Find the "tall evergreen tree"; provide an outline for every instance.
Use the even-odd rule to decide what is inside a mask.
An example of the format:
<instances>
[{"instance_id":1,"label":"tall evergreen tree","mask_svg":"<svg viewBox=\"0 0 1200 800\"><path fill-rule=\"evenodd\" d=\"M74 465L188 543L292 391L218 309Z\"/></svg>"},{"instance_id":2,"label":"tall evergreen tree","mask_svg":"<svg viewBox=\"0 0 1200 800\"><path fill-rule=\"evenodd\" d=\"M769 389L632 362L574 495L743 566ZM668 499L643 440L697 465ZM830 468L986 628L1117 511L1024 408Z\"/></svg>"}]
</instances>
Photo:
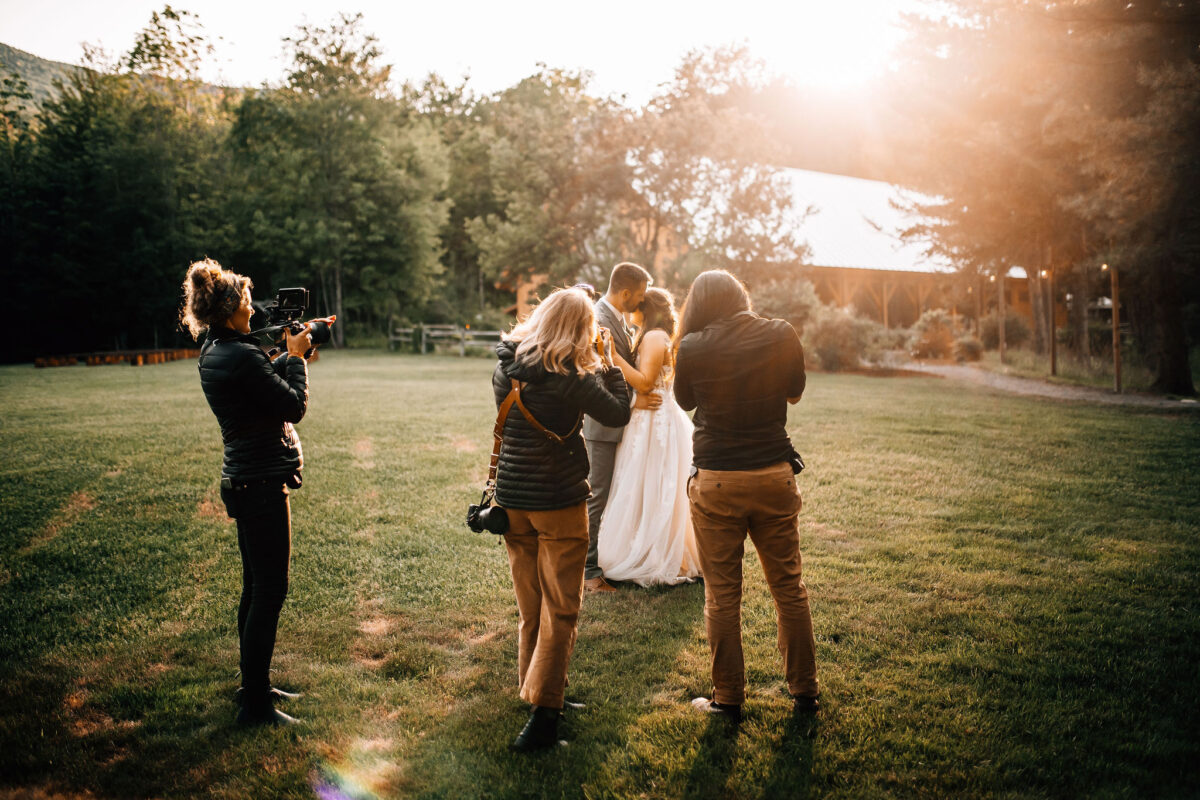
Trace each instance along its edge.
<instances>
[{"instance_id":1,"label":"tall evergreen tree","mask_svg":"<svg viewBox=\"0 0 1200 800\"><path fill-rule=\"evenodd\" d=\"M21 341L23 358L38 352L60 352L162 344L173 339L178 286L187 262L204 254L213 241L210 229L218 217L212 202L222 196L222 143L227 124L219 96L202 92L196 74L204 36L197 20L167 8L142 31L132 52L119 62L108 64L94 58L89 69L76 70L35 120L36 133L22 169L21 207L15 210L21 241L14 250L23 268L15 305L27 318L18 322L30 335Z\"/></svg>"},{"instance_id":2,"label":"tall evergreen tree","mask_svg":"<svg viewBox=\"0 0 1200 800\"><path fill-rule=\"evenodd\" d=\"M937 200L915 200L907 206L924 219L906 232L971 272L1005 272L1012 264L1026 267L1039 325L1051 316L1054 301L1039 276L1045 269L1070 282L1078 347L1086 347L1086 297L1102 260L1113 260L1130 277L1130 305L1143 307L1139 340L1156 375L1156 389L1183 394L1193 394L1179 297L1196 264L1194 243L1196 100L1200 87L1193 70L1200 55L1200 20L1193 6L1174 2L1089 0L1069 4L1015 0L958 0L940 6L945 15L909 18L912 31L894 93L910 120L905 181ZM1044 343L1053 332L1042 328L1039 336Z\"/></svg>"}]
</instances>

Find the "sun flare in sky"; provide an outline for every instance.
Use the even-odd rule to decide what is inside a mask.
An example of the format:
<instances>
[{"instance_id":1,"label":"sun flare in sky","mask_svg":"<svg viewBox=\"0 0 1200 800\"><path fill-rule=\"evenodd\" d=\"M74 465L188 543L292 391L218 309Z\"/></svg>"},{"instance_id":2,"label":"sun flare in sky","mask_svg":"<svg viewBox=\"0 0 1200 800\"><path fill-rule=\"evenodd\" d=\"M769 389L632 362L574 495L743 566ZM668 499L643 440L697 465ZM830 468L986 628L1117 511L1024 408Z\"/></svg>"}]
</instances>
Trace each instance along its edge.
<instances>
[{"instance_id":1,"label":"sun flare in sky","mask_svg":"<svg viewBox=\"0 0 1200 800\"><path fill-rule=\"evenodd\" d=\"M477 91L490 92L508 87L536 70L538 64L591 71L597 92L626 97L632 104L646 101L658 85L670 80L682 57L692 49L743 43L774 72L802 85L829 90L855 87L883 71L902 34L896 23L900 12L921 7L919 0L743 0L733 3L614 0L603 3L562 3L557 0L522 0L504 4L481 1L428 3L363 0L335 3L328 0L176 0L171 5L198 15L216 50L204 78L228 84L253 86L280 79L284 71L281 41L300 23L325 24L342 12L363 14L365 28L376 35L397 80L419 80L433 70L452 80L468 74ZM82 43L100 44L113 55L126 51L153 11L161 9L165 0L39 0L0 0L0 41L49 59L78 63Z\"/></svg>"},{"instance_id":2,"label":"sun flare in sky","mask_svg":"<svg viewBox=\"0 0 1200 800\"><path fill-rule=\"evenodd\" d=\"M753 53L764 59L773 70L799 84L833 90L862 85L885 70L892 53L902 36L897 20L897 9L903 4L892 2L827 2L823 3L781 3L769 22L765 19L756 24L754 34L746 33Z\"/></svg>"}]
</instances>

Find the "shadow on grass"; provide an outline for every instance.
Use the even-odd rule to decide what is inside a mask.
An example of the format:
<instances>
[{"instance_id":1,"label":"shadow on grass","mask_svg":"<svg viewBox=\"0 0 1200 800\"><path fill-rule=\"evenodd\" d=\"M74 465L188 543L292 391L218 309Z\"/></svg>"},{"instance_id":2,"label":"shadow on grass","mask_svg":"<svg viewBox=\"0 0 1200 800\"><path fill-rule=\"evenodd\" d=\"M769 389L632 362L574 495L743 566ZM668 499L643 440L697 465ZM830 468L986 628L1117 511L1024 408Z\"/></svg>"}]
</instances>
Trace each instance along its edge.
<instances>
[{"instance_id":1,"label":"shadow on grass","mask_svg":"<svg viewBox=\"0 0 1200 800\"><path fill-rule=\"evenodd\" d=\"M663 590L622 589L615 595L585 598L576 650L571 665L569 696L586 704L582 710L568 710L563 731L569 745L537 755L512 754L506 749L524 722L528 707L518 699L515 684L515 636L505 636L503 649L496 648L486 660L488 672L459 697L440 724L433 724L409 758L407 791L418 797L584 797L590 782L606 772L609 756L626 748L648 709L673 705L675 699L663 699L669 695L686 696L692 687L680 683L677 660L682 650L695 641L702 621L702 586L696 585Z\"/></svg>"},{"instance_id":2,"label":"shadow on grass","mask_svg":"<svg viewBox=\"0 0 1200 800\"><path fill-rule=\"evenodd\" d=\"M718 798L724 796L729 777L735 763L741 730L739 725L713 714L709 719L699 743L699 748L689 773L683 796L689 798Z\"/></svg>"},{"instance_id":3,"label":"shadow on grass","mask_svg":"<svg viewBox=\"0 0 1200 800\"><path fill-rule=\"evenodd\" d=\"M26 742L32 746L0 748L0 784L26 787L63 787L93 791L103 796L146 797L168 794L200 795L227 766L225 755L254 733L233 727L233 704L216 696L223 687L199 686L190 691L175 678L161 681L147 675L143 664L138 675L129 675L134 666L127 661L93 669L93 665L40 663L18 673L3 675L0 702L6 713L0 734L7 743Z\"/></svg>"},{"instance_id":4,"label":"shadow on grass","mask_svg":"<svg viewBox=\"0 0 1200 800\"><path fill-rule=\"evenodd\" d=\"M784 797L799 798L807 797L811 794L814 763L814 742L818 733L818 720L815 714L790 714L785 725L784 733L762 791L762 796L766 798Z\"/></svg>"}]
</instances>

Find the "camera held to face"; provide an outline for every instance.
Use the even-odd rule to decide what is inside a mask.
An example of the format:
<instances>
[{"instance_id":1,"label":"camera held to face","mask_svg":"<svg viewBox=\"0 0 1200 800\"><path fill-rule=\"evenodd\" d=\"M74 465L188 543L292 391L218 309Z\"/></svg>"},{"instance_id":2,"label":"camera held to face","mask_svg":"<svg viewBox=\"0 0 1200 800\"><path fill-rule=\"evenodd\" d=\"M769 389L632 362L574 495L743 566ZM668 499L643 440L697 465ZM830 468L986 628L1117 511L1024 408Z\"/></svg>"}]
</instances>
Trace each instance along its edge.
<instances>
[{"instance_id":1,"label":"camera held to face","mask_svg":"<svg viewBox=\"0 0 1200 800\"><path fill-rule=\"evenodd\" d=\"M282 347L285 343L285 331L293 335L303 334L305 327L305 323L300 322L310 301L309 289L301 287L280 289L274 301L262 305L259 310L267 316L268 325L251 333L262 341L265 347ZM329 342L331 338L329 325L322 321L315 321L307 325L314 348Z\"/></svg>"}]
</instances>

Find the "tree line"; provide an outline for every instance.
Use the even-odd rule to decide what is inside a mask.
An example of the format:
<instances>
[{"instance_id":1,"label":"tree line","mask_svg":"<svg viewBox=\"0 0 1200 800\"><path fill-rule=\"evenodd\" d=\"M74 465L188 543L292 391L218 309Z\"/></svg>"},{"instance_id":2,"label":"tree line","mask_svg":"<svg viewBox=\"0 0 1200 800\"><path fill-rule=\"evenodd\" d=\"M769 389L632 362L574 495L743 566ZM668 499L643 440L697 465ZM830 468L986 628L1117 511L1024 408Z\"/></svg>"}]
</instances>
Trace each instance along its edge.
<instances>
[{"instance_id":1,"label":"tree line","mask_svg":"<svg viewBox=\"0 0 1200 800\"><path fill-rule=\"evenodd\" d=\"M1174 0L1083 0L1069 4L1018 0L953 0L933 14L908 16L909 33L892 73L862 101L871 107L820 105L830 119L808 119L800 90L771 75L741 46L693 52L647 104L634 108L590 91L587 74L545 67L508 89L486 95L436 76L396 85L361 17L343 16L326 25L302 25L285 41L290 64L279 80L251 90L209 86L198 78L210 48L195 16L168 7L153 16L129 53L111 61L92 51L33 115L28 87L11 74L0 85L0 251L19 337L6 341L5 358L180 341L173 321L180 277L188 262L207 255L254 278L260 296L283 285L308 285L320 313L339 313L338 337L379 338L391 319L503 326L517 286L535 274L559 285L583 280L602 285L609 266L625 258L650 266L659 283L681 291L701 268L728 267L759 288L787 278L808 253L798 229L808 210L796 207L777 165L801 163L818 127L845 138L875 120L864 146L811 155L884 176L915 191L898 201L914 215L905 236L948 258L972 285L1023 266L1030 277L1037 348L1049 347L1053 303L1071 298L1066 343L1082 356L1089 351L1087 305L1107 291L1102 263L1119 271L1130 339L1164 392L1194 393L1188 356L1200 333L1200 9ZM886 163L867 163L866 151L882 153Z\"/></svg>"},{"instance_id":2,"label":"tree line","mask_svg":"<svg viewBox=\"0 0 1200 800\"><path fill-rule=\"evenodd\" d=\"M653 267L662 283L681 287L700 269L720 265L752 277L795 262L805 252L788 188L778 170L759 158L768 140L760 123L747 114L708 101L744 75L749 57L743 47L693 53L681 63L675 79L642 108L631 108L588 92L588 75L546 67L504 91L485 95L435 76L395 88L377 43L358 16L341 16L329 25L302 25L285 41L290 63L281 81L253 90L213 87L198 77L211 48L195 15L168 7L154 14L128 54L112 61L93 51L34 115L28 112L29 90L12 74L2 88L3 140L0 150L0 243L11 293L8 311L23 335L8 344L8 360L50 353L181 342L174 318L186 264L207 255L253 278L259 297L283 285L308 285L318 312L339 314L338 338L380 336L391 319L502 324L518 284L536 274L555 284L604 278L614 262L630 258Z\"/></svg>"},{"instance_id":3,"label":"tree line","mask_svg":"<svg viewBox=\"0 0 1200 800\"><path fill-rule=\"evenodd\" d=\"M1054 333L1047 321L1055 300L1070 296L1069 340L1077 353L1088 354L1087 304L1109 288L1103 264L1120 272L1122 307L1132 326L1133 343L1155 375L1157 390L1194 395L1188 347L1200 343L1200 3L1169 0L1081 0L1072 3L1018 0L952 0L945 17L909 17L909 36L888 92L906 122L896 131L897 178L926 196L908 198L906 207L920 218L905 234L952 260L967 275L989 278L1021 265L1029 273L1037 346L1043 350Z\"/></svg>"}]
</instances>

